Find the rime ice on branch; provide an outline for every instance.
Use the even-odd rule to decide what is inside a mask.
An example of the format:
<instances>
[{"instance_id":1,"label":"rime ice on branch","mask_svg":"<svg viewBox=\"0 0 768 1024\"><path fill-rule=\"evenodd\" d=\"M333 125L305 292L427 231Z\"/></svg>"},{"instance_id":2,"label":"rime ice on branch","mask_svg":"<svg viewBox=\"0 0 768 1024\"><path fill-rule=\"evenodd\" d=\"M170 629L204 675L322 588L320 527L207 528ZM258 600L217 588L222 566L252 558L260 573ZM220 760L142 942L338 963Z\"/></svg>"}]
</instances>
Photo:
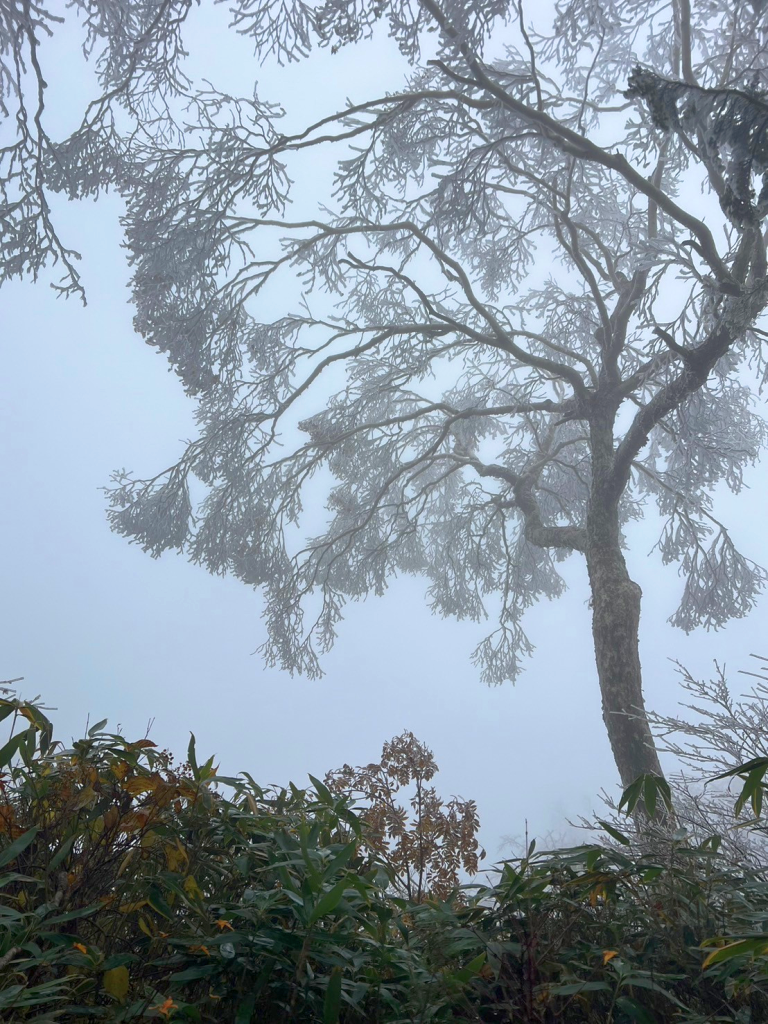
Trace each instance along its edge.
<instances>
[{"instance_id":1,"label":"rime ice on branch","mask_svg":"<svg viewBox=\"0 0 768 1024\"><path fill-rule=\"evenodd\" d=\"M57 143L23 125L18 148L40 188L3 215L9 223L33 225L4 241L8 273L35 272L57 252L45 219L31 209L49 187L77 197L112 183L124 194L138 332L167 357L198 406L199 434L171 469L147 481L119 473L111 494L111 525L155 555L176 547L213 572L229 572L266 593L269 663L317 675L347 599L382 592L397 571L426 576L430 606L440 614L497 622L474 656L485 681L515 678L529 645L520 622L527 606L564 589L556 562L572 553L585 556L591 585L595 650L606 724L622 780L660 770L644 711L638 650L640 594L623 561L623 528L654 500L667 521L658 548L685 576L677 626L717 626L750 610L766 576L736 549L713 509L712 491L721 480L737 491L766 439L741 367L763 367L760 319L768 299L764 234L767 160L766 18L760 5L717 0L562 0L552 26L532 25L534 11L504 0L383 0L379 3L231 0L233 29L251 38L259 56L287 63L388 30L411 65L409 80L390 93L361 98L290 135L280 131L281 109L259 96L240 100L188 81L179 67L187 2L105 3L81 7L105 88L72 137ZM323 152L337 160L334 183L313 215L292 218L291 170ZM324 468L332 473L326 528L302 544L295 541L306 485ZM33 36L53 17L22 5L6 18L4 53L34 54ZM298 281L305 298L273 320L262 311L285 280ZM199 508L189 500L190 475L207 488ZM5 66L6 95L16 97L13 61Z\"/></svg>"}]
</instances>

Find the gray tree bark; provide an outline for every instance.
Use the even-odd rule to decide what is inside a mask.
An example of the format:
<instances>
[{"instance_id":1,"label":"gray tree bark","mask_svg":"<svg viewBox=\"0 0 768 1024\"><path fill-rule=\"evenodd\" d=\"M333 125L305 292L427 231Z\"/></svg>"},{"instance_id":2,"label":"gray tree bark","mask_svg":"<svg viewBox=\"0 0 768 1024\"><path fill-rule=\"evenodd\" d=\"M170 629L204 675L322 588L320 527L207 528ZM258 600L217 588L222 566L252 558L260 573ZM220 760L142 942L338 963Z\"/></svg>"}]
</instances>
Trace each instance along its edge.
<instances>
[{"instance_id":1,"label":"gray tree bark","mask_svg":"<svg viewBox=\"0 0 768 1024\"><path fill-rule=\"evenodd\" d=\"M625 788L642 774L663 775L656 747L646 717L639 650L639 628L642 591L629 575L622 550L618 495L614 475L614 409L610 408L595 416L590 425L594 461L592 491L587 521L586 559L591 591L592 625L596 663L601 694L603 718L622 784Z\"/></svg>"},{"instance_id":2,"label":"gray tree bark","mask_svg":"<svg viewBox=\"0 0 768 1024\"><path fill-rule=\"evenodd\" d=\"M612 750L622 783L625 788L639 776L646 773L663 775L653 738L646 719L639 651L639 629L641 598L641 587L630 578L623 555L618 545L605 546L598 541L587 550L587 562L592 594L592 625L597 669L602 700L602 712Z\"/></svg>"}]
</instances>

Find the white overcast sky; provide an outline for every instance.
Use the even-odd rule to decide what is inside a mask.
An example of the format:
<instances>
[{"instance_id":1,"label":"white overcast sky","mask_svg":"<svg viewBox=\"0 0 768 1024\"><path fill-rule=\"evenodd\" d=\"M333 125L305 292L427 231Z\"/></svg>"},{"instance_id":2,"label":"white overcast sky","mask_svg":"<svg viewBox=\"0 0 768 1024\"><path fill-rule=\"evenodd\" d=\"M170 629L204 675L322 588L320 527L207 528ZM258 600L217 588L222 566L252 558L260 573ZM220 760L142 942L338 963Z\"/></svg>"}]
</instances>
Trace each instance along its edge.
<instances>
[{"instance_id":1,"label":"white overcast sky","mask_svg":"<svg viewBox=\"0 0 768 1024\"><path fill-rule=\"evenodd\" d=\"M564 600L537 605L525 623L537 649L518 685L487 689L468 660L483 627L432 617L423 602L424 580L396 580L386 597L349 606L336 647L325 660L326 677L316 682L265 669L254 651L264 639L261 596L230 579L214 578L171 553L155 561L108 530L102 492L112 470L125 467L146 476L175 461L194 429L193 406L166 365L132 330L126 259L119 245L119 200L109 196L97 203L53 204L65 242L81 252L88 307L58 299L45 284L15 283L1 292L0 464L4 484L0 504L0 679L23 676L22 692L55 706L59 737L67 741L90 721L106 717L132 735L143 733L150 718L154 740L183 755L192 729L203 757L215 752L225 773L247 770L261 782L306 782L306 774L377 759L383 742L407 727L433 749L440 768L439 791L477 800L490 861L504 854L506 835L563 833L566 820L599 808L599 790L616 786L616 776L600 714L584 569L575 558L564 566L571 588ZM257 67L246 42L224 32L224 9L195 16L193 43L204 43L204 74L221 88L248 93L257 75L260 95L305 116L329 112L347 96L361 100L375 85L397 87L404 67L384 40L338 53L320 52L299 68ZM680 696L670 657L683 661L693 672L708 673L714 658L728 663L735 688L745 689L735 670L747 667L749 652L766 653L765 599L749 619L732 622L724 632L686 636L665 624L681 594L682 580L649 554L660 525L652 520L631 529L630 569L643 588L642 646L647 704L671 712ZM51 123L66 124L94 92L79 56L77 33L69 32L44 48ZM718 510L746 554L768 565L765 467L750 472L751 489L739 496L723 495Z\"/></svg>"}]
</instances>

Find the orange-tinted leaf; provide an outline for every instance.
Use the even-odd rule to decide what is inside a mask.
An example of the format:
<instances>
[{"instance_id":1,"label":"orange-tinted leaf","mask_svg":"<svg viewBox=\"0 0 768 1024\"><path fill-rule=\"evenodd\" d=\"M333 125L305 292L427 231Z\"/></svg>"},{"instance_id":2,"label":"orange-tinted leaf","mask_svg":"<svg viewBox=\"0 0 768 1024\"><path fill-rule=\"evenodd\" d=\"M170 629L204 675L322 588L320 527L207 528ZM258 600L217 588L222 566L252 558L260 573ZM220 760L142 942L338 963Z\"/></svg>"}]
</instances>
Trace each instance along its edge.
<instances>
[{"instance_id":1,"label":"orange-tinted leaf","mask_svg":"<svg viewBox=\"0 0 768 1024\"><path fill-rule=\"evenodd\" d=\"M136 795L149 792L153 792L163 781L161 777L156 774L151 776L141 776L130 779L123 786L124 790L132 795Z\"/></svg>"},{"instance_id":2,"label":"orange-tinted leaf","mask_svg":"<svg viewBox=\"0 0 768 1024\"><path fill-rule=\"evenodd\" d=\"M120 826L120 830L127 832L140 830L146 825L149 818L149 812L142 810L136 810L126 815L123 819Z\"/></svg>"},{"instance_id":3,"label":"orange-tinted leaf","mask_svg":"<svg viewBox=\"0 0 768 1024\"><path fill-rule=\"evenodd\" d=\"M164 1002L153 1007L151 1009L163 1016L168 1018L174 1010L178 1008L177 1003L176 1005L169 996Z\"/></svg>"},{"instance_id":4,"label":"orange-tinted leaf","mask_svg":"<svg viewBox=\"0 0 768 1024\"><path fill-rule=\"evenodd\" d=\"M103 816L104 824L104 829L107 830L114 828L118 821L120 816L118 808L114 806L110 806L105 812Z\"/></svg>"},{"instance_id":5,"label":"orange-tinted leaf","mask_svg":"<svg viewBox=\"0 0 768 1024\"><path fill-rule=\"evenodd\" d=\"M154 801L158 808L163 808L168 807L177 795L177 787L169 784L161 780L153 792Z\"/></svg>"}]
</instances>

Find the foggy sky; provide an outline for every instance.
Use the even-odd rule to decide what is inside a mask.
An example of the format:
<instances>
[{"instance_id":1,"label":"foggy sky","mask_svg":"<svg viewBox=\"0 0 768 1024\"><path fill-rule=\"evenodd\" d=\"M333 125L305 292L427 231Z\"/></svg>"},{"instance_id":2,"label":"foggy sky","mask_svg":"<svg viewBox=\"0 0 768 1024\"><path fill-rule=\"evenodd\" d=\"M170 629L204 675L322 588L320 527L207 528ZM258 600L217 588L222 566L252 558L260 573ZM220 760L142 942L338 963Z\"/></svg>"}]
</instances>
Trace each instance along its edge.
<instances>
[{"instance_id":1,"label":"foggy sky","mask_svg":"<svg viewBox=\"0 0 768 1024\"><path fill-rule=\"evenodd\" d=\"M4 483L0 514L1 619L0 679L24 675L21 692L54 706L58 738L67 740L104 716L135 739L153 718L151 737L182 757L193 729L200 758L216 752L223 774L247 769L260 783L306 783L306 775L378 759L382 743L407 727L433 749L440 768L438 791L477 800L490 861L503 853L505 836L523 834L563 833L564 821L599 808L598 792L617 783L602 719L591 642L585 571L577 557L562 566L571 588L564 599L536 606L524 623L537 649L519 683L491 690L480 684L469 658L485 627L434 618L424 605L425 580L396 580L386 597L349 605L335 649L324 659L325 677L315 682L264 668L255 650L264 638L261 596L231 579L214 578L171 553L155 561L108 531L103 493L112 470L125 467L146 476L174 462L194 432L194 407L161 357L145 346L132 329L125 253L120 249L119 200L109 196L95 203L52 203L65 243L81 251L88 307L57 298L46 282L15 284L0 292L3 370L0 397L0 462ZM748 667L748 653L768 653L764 635L766 598L751 616L710 635L699 629L688 637L665 624L683 590L677 571L648 556L661 524L652 514L642 525L630 525L630 571L644 589L641 635L647 705L671 713L680 697L670 657L683 661L694 673L708 674L713 658L727 662L737 692L749 687L735 670ZM384 40L338 53L321 52L299 68L257 68L246 43L228 34L225 47L206 47L204 73L220 87L248 92L257 73L260 95L307 116L329 112L346 97L363 98L378 81L398 85L403 66ZM765 467L749 472L751 491L719 498L716 510L745 554L768 565ZM77 34L69 33L48 45L49 116L65 123L94 92L90 78L80 67ZM196 11L196 39L219 38L204 19L215 15Z\"/></svg>"}]
</instances>

